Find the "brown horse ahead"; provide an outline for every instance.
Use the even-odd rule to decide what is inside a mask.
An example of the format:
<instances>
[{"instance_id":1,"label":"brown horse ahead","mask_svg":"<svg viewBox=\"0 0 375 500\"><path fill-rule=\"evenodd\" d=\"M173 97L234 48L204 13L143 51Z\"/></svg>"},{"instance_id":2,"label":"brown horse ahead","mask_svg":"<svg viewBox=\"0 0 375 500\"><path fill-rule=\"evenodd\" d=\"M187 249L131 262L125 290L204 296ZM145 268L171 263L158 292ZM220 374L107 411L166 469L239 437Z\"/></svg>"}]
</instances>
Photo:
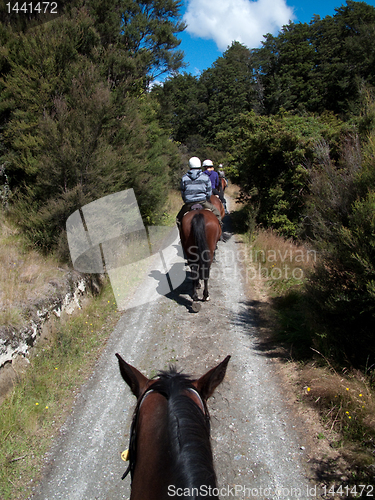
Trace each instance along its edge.
<instances>
[{"instance_id":1,"label":"brown horse ahead","mask_svg":"<svg viewBox=\"0 0 375 500\"><path fill-rule=\"evenodd\" d=\"M224 177L220 177L220 182L223 194L225 190L225 188L226 188L228 184L225 178Z\"/></svg>"},{"instance_id":2,"label":"brown horse ahead","mask_svg":"<svg viewBox=\"0 0 375 500\"><path fill-rule=\"evenodd\" d=\"M200 279L204 281L203 301L209 300L208 283L210 270L217 244L221 236L222 232L220 224L216 216L210 210L192 210L185 215L182 219L180 230L181 243L192 274L193 286L193 291L192 295L193 303L193 310L198 311L200 307L197 302L198 298L197 288L198 288Z\"/></svg>"},{"instance_id":3,"label":"brown horse ahead","mask_svg":"<svg viewBox=\"0 0 375 500\"><path fill-rule=\"evenodd\" d=\"M215 195L211 195L210 200L211 203L219 210L221 218L223 219L225 215L225 210L223 205L219 197Z\"/></svg>"},{"instance_id":4,"label":"brown horse ahead","mask_svg":"<svg viewBox=\"0 0 375 500\"><path fill-rule=\"evenodd\" d=\"M129 453L129 467L123 477L130 471L132 483L130 500L167 500L174 496L194 499L205 498L218 498L210 439L209 415L206 402L224 378L230 356L197 380L193 380L172 368L167 372L160 372L158 379L148 379L135 368L125 362L117 353L121 375L137 398L137 404L132 422Z\"/></svg>"}]
</instances>

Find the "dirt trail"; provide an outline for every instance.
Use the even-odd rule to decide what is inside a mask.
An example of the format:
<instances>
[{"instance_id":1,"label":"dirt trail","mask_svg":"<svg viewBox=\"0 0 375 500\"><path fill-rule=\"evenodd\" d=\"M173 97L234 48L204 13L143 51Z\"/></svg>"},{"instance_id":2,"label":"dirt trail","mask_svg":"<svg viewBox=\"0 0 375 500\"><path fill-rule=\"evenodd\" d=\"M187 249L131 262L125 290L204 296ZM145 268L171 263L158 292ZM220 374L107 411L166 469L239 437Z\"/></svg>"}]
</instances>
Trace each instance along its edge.
<instances>
[{"instance_id":1,"label":"dirt trail","mask_svg":"<svg viewBox=\"0 0 375 500\"><path fill-rule=\"evenodd\" d=\"M284 393L282 383L275 370L273 361L264 354L258 345L256 324L249 312L249 299L246 295L246 275L237 257L241 246L234 235L227 243L220 242L211 274L210 287L211 301L203 303L200 313L191 313L190 283L186 281L173 293L125 312L112 335L92 376L82 389L71 415L53 449L46 459L46 473L32 500L114 500L130 498L130 478L120 481L126 465L120 458L120 453L128 447L128 433L135 400L119 374L115 352L121 353L125 360L151 377L175 360L178 368L198 377L230 353L231 357L225 380L208 402L212 423L212 439L217 476L222 498L296 499L314 497L314 485L309 482L305 468L307 451L301 439L304 429L299 429L300 421L294 415ZM147 279L139 288L138 296L151 295Z\"/></svg>"}]
</instances>

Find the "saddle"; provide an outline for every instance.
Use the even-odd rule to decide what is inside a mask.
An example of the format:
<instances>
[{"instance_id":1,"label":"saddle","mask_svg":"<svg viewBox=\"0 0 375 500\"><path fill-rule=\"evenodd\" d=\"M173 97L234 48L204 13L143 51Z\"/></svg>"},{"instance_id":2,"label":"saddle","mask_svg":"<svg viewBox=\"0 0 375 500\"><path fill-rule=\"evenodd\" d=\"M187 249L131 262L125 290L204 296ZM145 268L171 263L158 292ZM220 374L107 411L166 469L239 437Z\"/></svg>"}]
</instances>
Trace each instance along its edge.
<instances>
[{"instance_id":1,"label":"saddle","mask_svg":"<svg viewBox=\"0 0 375 500\"><path fill-rule=\"evenodd\" d=\"M191 206L189 211L194 210L201 210L205 208L199 203L195 203L195 204Z\"/></svg>"}]
</instances>

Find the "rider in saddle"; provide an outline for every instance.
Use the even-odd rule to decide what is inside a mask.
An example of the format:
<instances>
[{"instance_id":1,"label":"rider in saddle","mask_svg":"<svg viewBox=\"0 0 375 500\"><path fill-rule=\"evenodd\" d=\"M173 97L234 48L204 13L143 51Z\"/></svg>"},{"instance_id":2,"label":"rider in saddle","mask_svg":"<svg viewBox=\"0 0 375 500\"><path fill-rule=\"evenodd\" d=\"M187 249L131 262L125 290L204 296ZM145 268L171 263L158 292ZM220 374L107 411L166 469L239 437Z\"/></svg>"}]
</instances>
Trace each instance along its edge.
<instances>
[{"instance_id":1,"label":"rider in saddle","mask_svg":"<svg viewBox=\"0 0 375 500\"><path fill-rule=\"evenodd\" d=\"M221 164L219 164L218 171L219 179L220 181L219 190L224 200L224 205L225 213L228 214L229 214L227 207L226 199L224 197L224 190L228 185L228 181L226 177L225 178L225 173L223 169L223 165ZM221 179L224 179L224 188L222 185Z\"/></svg>"},{"instance_id":2,"label":"rider in saddle","mask_svg":"<svg viewBox=\"0 0 375 500\"><path fill-rule=\"evenodd\" d=\"M210 179L212 186L212 190L213 194L218 196L224 207L226 215L228 213L226 205L226 201L224 197L219 175L214 169L213 162L208 159L203 162L203 167L206 167L206 170L204 172Z\"/></svg>"},{"instance_id":3,"label":"rider in saddle","mask_svg":"<svg viewBox=\"0 0 375 500\"><path fill-rule=\"evenodd\" d=\"M218 209L209 201L212 191L211 181L207 175L201 171L201 163L200 159L196 157L192 157L189 161L189 166L190 170L182 177L180 186L182 198L183 198L184 204L177 216L176 222L179 229L183 217L191 208L194 204L200 204L204 208L210 209L217 217L221 225L222 225L221 217Z\"/></svg>"}]
</instances>

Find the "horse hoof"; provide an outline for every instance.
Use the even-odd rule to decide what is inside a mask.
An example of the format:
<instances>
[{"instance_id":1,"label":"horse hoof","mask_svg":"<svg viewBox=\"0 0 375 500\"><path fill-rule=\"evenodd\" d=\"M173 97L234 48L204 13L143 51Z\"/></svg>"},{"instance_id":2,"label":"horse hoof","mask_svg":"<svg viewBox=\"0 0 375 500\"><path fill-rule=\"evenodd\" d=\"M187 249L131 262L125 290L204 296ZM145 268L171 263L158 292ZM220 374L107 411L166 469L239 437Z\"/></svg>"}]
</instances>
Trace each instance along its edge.
<instances>
[{"instance_id":1,"label":"horse hoof","mask_svg":"<svg viewBox=\"0 0 375 500\"><path fill-rule=\"evenodd\" d=\"M192 304L192 308L193 312L199 312L201 308L201 304L198 302L194 301Z\"/></svg>"},{"instance_id":2,"label":"horse hoof","mask_svg":"<svg viewBox=\"0 0 375 500\"><path fill-rule=\"evenodd\" d=\"M204 297L203 300L205 301L209 301L210 299L210 297L208 296L206 297Z\"/></svg>"}]
</instances>

